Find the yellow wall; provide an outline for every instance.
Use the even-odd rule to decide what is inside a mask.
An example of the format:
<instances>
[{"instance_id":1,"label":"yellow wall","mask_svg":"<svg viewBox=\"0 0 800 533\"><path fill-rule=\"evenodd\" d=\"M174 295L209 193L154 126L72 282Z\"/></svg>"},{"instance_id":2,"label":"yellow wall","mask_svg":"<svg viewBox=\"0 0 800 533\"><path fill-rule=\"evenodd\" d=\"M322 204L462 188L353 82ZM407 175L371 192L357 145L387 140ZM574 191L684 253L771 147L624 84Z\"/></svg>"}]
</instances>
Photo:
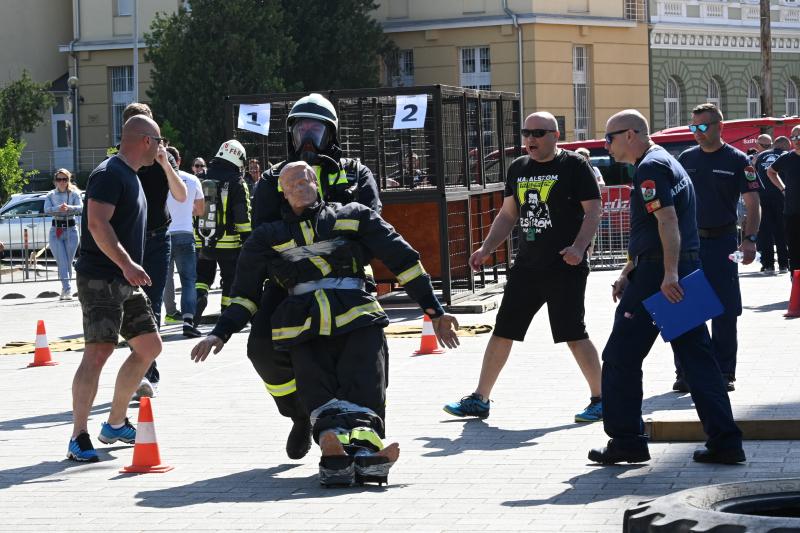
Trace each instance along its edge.
<instances>
[{"instance_id":1,"label":"yellow wall","mask_svg":"<svg viewBox=\"0 0 800 533\"><path fill-rule=\"evenodd\" d=\"M505 16L501 0L379 0L379 6L373 16L381 22L405 20L412 21L455 19L467 16ZM508 8L518 14L569 15L590 15L596 17L608 17L619 18L623 16L623 2L619 0L508 0Z\"/></svg>"},{"instance_id":2,"label":"yellow wall","mask_svg":"<svg viewBox=\"0 0 800 533\"><path fill-rule=\"evenodd\" d=\"M81 42L117 40L131 40L133 29L133 16L116 17L117 0L73 0L80 3L81 27ZM140 40L148 30L155 17L156 12L173 12L177 10L180 0L136 0L138 15L139 36Z\"/></svg>"}]
</instances>

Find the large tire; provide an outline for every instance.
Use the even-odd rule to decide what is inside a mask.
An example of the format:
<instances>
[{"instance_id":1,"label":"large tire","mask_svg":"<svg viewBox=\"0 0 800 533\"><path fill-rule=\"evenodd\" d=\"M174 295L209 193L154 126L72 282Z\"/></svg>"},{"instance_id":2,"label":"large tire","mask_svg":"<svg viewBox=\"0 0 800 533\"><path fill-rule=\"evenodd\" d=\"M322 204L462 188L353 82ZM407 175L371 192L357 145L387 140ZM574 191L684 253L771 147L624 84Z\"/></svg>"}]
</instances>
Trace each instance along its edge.
<instances>
[{"instance_id":1,"label":"large tire","mask_svg":"<svg viewBox=\"0 0 800 533\"><path fill-rule=\"evenodd\" d=\"M770 532L779 533L800 532L800 478L790 478L722 484L698 487L642 502L637 506L625 511L623 529L624 533L687 533L702 532L725 533ZM755 514L776 514L780 516L759 516ZM787 512L799 517L786 517ZM788 510L790 506L794 512Z\"/></svg>"}]
</instances>

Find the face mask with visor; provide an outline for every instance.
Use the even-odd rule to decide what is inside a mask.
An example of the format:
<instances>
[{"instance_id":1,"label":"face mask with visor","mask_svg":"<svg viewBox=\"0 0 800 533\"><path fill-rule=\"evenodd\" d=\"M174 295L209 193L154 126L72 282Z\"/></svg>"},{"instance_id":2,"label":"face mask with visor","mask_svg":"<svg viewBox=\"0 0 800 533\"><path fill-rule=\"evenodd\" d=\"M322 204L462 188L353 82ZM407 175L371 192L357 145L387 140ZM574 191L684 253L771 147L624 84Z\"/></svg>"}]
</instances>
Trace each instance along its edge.
<instances>
[{"instance_id":1,"label":"face mask with visor","mask_svg":"<svg viewBox=\"0 0 800 533\"><path fill-rule=\"evenodd\" d=\"M313 151L320 153L326 150L329 142L328 127L325 123L314 119L306 118L301 118L294 123L291 130L293 143L296 150L303 152L312 151L308 149L313 146Z\"/></svg>"}]
</instances>

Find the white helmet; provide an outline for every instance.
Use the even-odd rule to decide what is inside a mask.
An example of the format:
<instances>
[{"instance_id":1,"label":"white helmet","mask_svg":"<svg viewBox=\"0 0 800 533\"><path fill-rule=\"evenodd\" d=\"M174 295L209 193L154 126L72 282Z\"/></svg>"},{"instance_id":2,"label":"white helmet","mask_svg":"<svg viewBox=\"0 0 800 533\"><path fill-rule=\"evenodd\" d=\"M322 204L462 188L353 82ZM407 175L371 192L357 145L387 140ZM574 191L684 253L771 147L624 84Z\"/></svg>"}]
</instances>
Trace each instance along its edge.
<instances>
[{"instance_id":1,"label":"white helmet","mask_svg":"<svg viewBox=\"0 0 800 533\"><path fill-rule=\"evenodd\" d=\"M223 159L237 166L241 173L244 171L246 162L246 151L242 144L234 139L225 142L221 145L216 155L217 158Z\"/></svg>"},{"instance_id":2,"label":"white helmet","mask_svg":"<svg viewBox=\"0 0 800 533\"><path fill-rule=\"evenodd\" d=\"M299 118L311 118L330 124L333 128L334 135L338 129L338 117L335 109L332 103L319 93L311 93L295 102L290 111L287 118L287 123L288 129L291 129L293 122Z\"/></svg>"}]
</instances>

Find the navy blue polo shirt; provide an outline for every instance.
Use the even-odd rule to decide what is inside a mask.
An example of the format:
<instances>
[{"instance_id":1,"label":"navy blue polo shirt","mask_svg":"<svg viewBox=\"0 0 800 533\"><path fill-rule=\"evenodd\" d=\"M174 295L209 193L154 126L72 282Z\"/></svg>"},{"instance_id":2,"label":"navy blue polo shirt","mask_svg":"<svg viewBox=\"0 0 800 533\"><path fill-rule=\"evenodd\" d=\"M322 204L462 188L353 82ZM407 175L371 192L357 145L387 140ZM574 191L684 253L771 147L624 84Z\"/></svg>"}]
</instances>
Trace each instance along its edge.
<instances>
[{"instance_id":1,"label":"navy blue polo shirt","mask_svg":"<svg viewBox=\"0 0 800 533\"><path fill-rule=\"evenodd\" d=\"M673 156L660 146L653 146L637 161L630 201L630 219L631 227L628 253L631 258L647 253L661 253L662 249L655 211L672 205L677 213L682 252L698 251L699 247L699 240L695 218L695 195L692 182L684 169Z\"/></svg>"},{"instance_id":2,"label":"navy blue polo shirt","mask_svg":"<svg viewBox=\"0 0 800 533\"><path fill-rule=\"evenodd\" d=\"M775 147L774 149L766 150L759 154L754 163L755 168L760 182L763 189L759 194L776 195L782 195L782 194L769 178L766 170L786 151Z\"/></svg>"},{"instance_id":3,"label":"navy blue polo shirt","mask_svg":"<svg viewBox=\"0 0 800 533\"><path fill-rule=\"evenodd\" d=\"M755 170L744 153L728 144L723 144L722 148L710 153L704 152L699 145L686 150L678 156L678 160L691 178L695 190L697 206L697 224L699 228L710 229L737 223L737 206L740 194L751 192L757 192L762 188Z\"/></svg>"},{"instance_id":4,"label":"navy blue polo shirt","mask_svg":"<svg viewBox=\"0 0 800 533\"><path fill-rule=\"evenodd\" d=\"M793 151L782 154L771 166L778 173L786 188L785 193L784 214L789 215L800 215L800 155Z\"/></svg>"}]
</instances>

